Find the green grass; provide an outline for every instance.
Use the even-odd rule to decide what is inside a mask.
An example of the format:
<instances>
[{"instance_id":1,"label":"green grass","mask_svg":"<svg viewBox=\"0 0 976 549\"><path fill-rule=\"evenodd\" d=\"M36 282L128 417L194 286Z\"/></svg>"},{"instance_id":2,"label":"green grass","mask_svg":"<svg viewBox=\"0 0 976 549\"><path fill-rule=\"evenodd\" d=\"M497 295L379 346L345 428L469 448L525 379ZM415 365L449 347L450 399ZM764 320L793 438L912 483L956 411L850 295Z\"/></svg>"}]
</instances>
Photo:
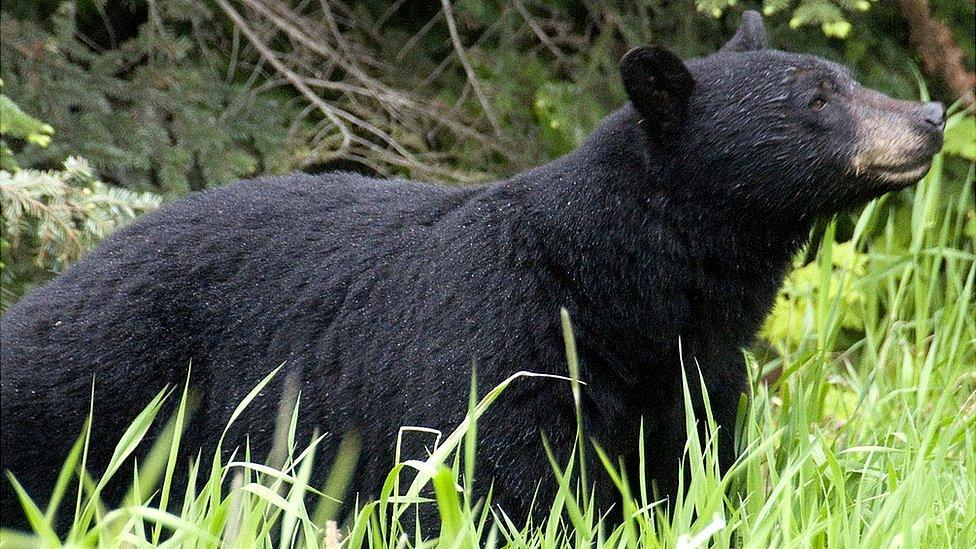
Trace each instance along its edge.
<instances>
[{"instance_id":1,"label":"green grass","mask_svg":"<svg viewBox=\"0 0 976 549\"><path fill-rule=\"evenodd\" d=\"M617 479L625 522L613 526L602 523L579 484L587 469L618 465L600 451L600 463L582 463L579 452L567 463L552 463L560 488L555 500L536 502L551 511L543 524L520 524L462 489L473 476L477 421L506 387L533 373L519 373L469 405L468 417L454 432L444 433L429 459L393 464L379 500L359 503L354 517L342 525L333 521L359 447L355 438L346 439L323 486L308 485L318 441L295 441L295 422L302 409L299 393L280 412L276 463L261 465L243 448L228 462L216 461L205 482L177 502L169 495L179 443L180 428L193 406L188 394L161 393L138 417L118 445L107 475L95 480L83 473L88 441L84 433L67 459L49 507L41 508L21 494L34 533L2 532L3 547L65 544L73 546L274 547L590 547L972 547L976 534L976 220L972 164L947 169L940 156L927 177L917 187L872 203L857 217L829 225L815 261L793 274L767 333L780 334L764 352L747 356L754 397L740 418L742 457L727 475L718 474L712 440L699 440L693 427L688 445L689 487L668 513L652 495L647 479ZM141 441L166 398L180 398L178 410L136 472L118 467ZM109 476L132 475L132 488L123 506L108 510L97 497ZM441 520L439 535L424 539L408 512L413 505L436 506ZM564 318L568 359L566 390L578 392L570 319ZM55 513L75 517L68 537L59 537L51 526ZM84 494L71 502L62 498L72 483ZM435 498L423 499L421 489L432 484ZM239 404L242 411L264 383ZM642 446L640 456L652 458L654 449ZM712 419L687 417L688 426Z\"/></svg>"}]
</instances>

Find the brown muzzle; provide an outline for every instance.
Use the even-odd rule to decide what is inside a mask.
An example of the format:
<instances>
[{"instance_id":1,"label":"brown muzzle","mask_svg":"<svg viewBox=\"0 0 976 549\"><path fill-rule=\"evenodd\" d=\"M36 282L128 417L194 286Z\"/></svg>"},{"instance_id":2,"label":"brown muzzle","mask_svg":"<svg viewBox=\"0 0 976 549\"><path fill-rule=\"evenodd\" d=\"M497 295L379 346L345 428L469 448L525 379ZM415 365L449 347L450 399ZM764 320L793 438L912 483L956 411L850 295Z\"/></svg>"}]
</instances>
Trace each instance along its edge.
<instances>
[{"instance_id":1,"label":"brown muzzle","mask_svg":"<svg viewBox=\"0 0 976 549\"><path fill-rule=\"evenodd\" d=\"M921 178L929 169L933 156L941 149L946 118L944 105L937 102L917 102L896 100L869 89L861 88L853 97L850 107L856 134L856 152L852 160L852 171L859 176L871 176L895 185L910 184Z\"/></svg>"}]
</instances>

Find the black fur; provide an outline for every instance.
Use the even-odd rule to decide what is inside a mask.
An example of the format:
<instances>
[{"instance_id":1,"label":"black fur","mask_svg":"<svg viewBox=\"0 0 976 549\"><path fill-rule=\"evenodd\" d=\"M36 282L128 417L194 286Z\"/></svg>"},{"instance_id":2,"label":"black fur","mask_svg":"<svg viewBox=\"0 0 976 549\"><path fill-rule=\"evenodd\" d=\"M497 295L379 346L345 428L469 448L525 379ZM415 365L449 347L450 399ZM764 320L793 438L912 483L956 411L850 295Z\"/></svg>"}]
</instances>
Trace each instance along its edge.
<instances>
[{"instance_id":1,"label":"black fur","mask_svg":"<svg viewBox=\"0 0 976 549\"><path fill-rule=\"evenodd\" d=\"M326 434L319 462L326 468L344 432L360 431L363 447L351 489L365 497L376 494L392 463L398 427L416 425L450 431L466 411L471 365L477 363L482 392L518 370L567 374L558 310L564 305L572 315L581 362L585 432L632 467L637 461L638 429L643 418L651 477L672 496L685 437L680 371L682 361L695 381L701 368L720 429L720 452L724 467L735 459L731 433L746 378L740 349L750 344L813 220L885 191L876 186L869 192L848 170L856 129L843 117L820 119L807 107L808 74L843 78L843 70L819 58L759 49L751 37L746 52L740 46L684 64L662 49L643 49L624 59L623 74L632 102L607 117L580 149L559 160L496 183L461 189L337 173L320 176L292 175L244 182L199 194L150 214L113 236L61 276L21 300L2 320L2 463L42 502L48 496L58 466L83 425L94 375L95 409L90 469L103 468L122 429L163 385L182 385L190 363L201 404L184 445L190 455L210 452L236 404L279 363L301 379L300 440L307 441L316 427ZM544 432L562 458L574 444L576 421L569 383L535 377L514 383L479 423L478 488L482 495L493 481L495 501L514 517L524 516L537 484L550 470L539 440ZM279 390L271 385L230 433L224 448L239 446L249 432L254 456L267 452ZM595 474L599 508L608 509L618 499L607 478ZM422 458L431 438L409 434L405 457ZM3 523L15 522L18 507L4 481ZM543 513L554 492L553 482L543 482L538 498Z\"/></svg>"},{"instance_id":2,"label":"black fur","mask_svg":"<svg viewBox=\"0 0 976 549\"><path fill-rule=\"evenodd\" d=\"M672 53L662 48L654 46L633 48L622 57L620 64L621 80L629 98L642 117L639 123L647 126L649 135L665 141L673 137L686 115L688 105L694 86L694 80L682 61Z\"/></svg>"},{"instance_id":3,"label":"black fur","mask_svg":"<svg viewBox=\"0 0 976 549\"><path fill-rule=\"evenodd\" d=\"M761 17L758 12L749 10L743 13L741 22L736 34L720 50L737 52L761 50L767 48L768 36Z\"/></svg>"}]
</instances>

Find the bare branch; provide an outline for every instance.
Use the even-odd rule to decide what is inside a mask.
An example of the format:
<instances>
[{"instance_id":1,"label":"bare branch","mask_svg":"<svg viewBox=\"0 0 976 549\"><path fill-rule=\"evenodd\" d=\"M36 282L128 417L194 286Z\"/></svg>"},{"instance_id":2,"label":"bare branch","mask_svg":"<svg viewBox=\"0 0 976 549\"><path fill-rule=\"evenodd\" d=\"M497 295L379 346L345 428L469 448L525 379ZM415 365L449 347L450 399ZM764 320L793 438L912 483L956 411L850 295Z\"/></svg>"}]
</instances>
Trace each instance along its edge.
<instances>
[{"instance_id":1,"label":"bare branch","mask_svg":"<svg viewBox=\"0 0 976 549\"><path fill-rule=\"evenodd\" d=\"M503 136L500 126L487 98L482 91L480 84L468 59L461 43L457 29L452 8L449 0L441 0L445 17L451 38L456 54L466 73L469 81L497 137Z\"/></svg>"},{"instance_id":2,"label":"bare branch","mask_svg":"<svg viewBox=\"0 0 976 549\"><path fill-rule=\"evenodd\" d=\"M548 36L535 19L531 15L521 0L512 0L516 9L543 45L561 62L566 61L566 57L558 47L550 40Z\"/></svg>"},{"instance_id":3,"label":"bare branch","mask_svg":"<svg viewBox=\"0 0 976 549\"><path fill-rule=\"evenodd\" d=\"M386 175L394 167L403 167L420 176L435 175L457 180L469 179L464 174L443 167L444 155L427 151L432 131L446 130L459 138L477 141L483 148L512 158L514 154L503 146L497 121L483 94L479 97L485 110L485 119L493 131L482 131L465 120L465 111L396 87L374 75L379 73L411 84L422 80L424 74L404 74L398 59L383 60L374 56L371 39L384 46L384 37L376 33L375 23L363 19L346 5L329 0L318 0L318 10L308 8L317 0L306 0L296 5L283 0L217 0L218 5L228 17L235 29L233 48L236 68L242 66L245 49L254 69L246 86L248 90L231 105L230 110L242 109L253 95L255 78L262 73L263 89L283 85L294 87L301 99L300 112L291 127L312 124L312 154L303 156L302 162L327 162L340 158L367 166ZM444 12L442 7L412 40L418 40L439 21ZM456 49L435 74L446 68L465 51ZM469 91L474 73L466 57ZM272 48L272 40L287 40L289 44ZM321 113L322 120L309 120L311 112ZM486 30L474 44L480 43L490 33ZM457 27L452 25L455 38L460 42ZM273 74L263 74L265 65Z\"/></svg>"},{"instance_id":4,"label":"bare branch","mask_svg":"<svg viewBox=\"0 0 976 549\"><path fill-rule=\"evenodd\" d=\"M221 8L254 46L261 56L280 73L301 93L313 104L338 128L343 137L340 151L349 147L352 136L347 126L340 118L336 109L327 104L310 89L302 79L281 62L273 52L261 42L260 38L255 33L247 24L238 12L225 0L216 0Z\"/></svg>"}]
</instances>

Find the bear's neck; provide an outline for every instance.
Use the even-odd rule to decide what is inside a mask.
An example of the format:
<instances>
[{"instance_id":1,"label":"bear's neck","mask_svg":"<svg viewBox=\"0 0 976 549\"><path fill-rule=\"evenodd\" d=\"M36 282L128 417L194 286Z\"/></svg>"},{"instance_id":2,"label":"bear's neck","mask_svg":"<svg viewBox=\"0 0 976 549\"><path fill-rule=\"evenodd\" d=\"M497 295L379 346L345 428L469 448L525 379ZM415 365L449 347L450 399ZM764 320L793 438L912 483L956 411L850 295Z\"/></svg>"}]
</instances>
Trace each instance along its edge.
<instances>
[{"instance_id":1,"label":"bear's neck","mask_svg":"<svg viewBox=\"0 0 976 549\"><path fill-rule=\"evenodd\" d=\"M781 222L752 218L748 212L722 210L722 205L693 203L673 187L682 184L681 174L670 173L666 153L655 153L630 106L611 114L579 150L552 163L519 175L506 183L523 192L528 225L543 254L539 262L551 270L565 288L565 301L575 316L592 331L612 333L607 344L639 351L649 347L649 314L686 318L689 329L694 326L728 333L731 345L748 345L771 306L794 255L806 240L810 227L807 221ZM671 334L694 338L694 334Z\"/></svg>"}]
</instances>

